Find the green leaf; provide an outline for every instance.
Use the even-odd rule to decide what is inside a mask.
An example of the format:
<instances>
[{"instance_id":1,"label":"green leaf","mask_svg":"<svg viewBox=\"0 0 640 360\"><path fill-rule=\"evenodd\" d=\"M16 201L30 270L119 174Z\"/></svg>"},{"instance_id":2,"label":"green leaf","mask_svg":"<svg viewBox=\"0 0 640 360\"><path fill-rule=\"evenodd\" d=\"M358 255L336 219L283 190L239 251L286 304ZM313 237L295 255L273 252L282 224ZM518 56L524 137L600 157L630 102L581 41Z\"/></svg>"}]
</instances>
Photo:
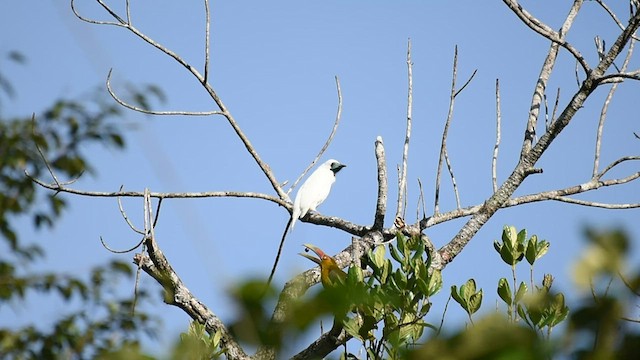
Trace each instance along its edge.
<instances>
[{"instance_id":1,"label":"green leaf","mask_svg":"<svg viewBox=\"0 0 640 360\"><path fill-rule=\"evenodd\" d=\"M466 283L461 286L461 294L465 299L469 299L470 297L476 293L476 284L474 279L469 279Z\"/></svg>"},{"instance_id":2,"label":"green leaf","mask_svg":"<svg viewBox=\"0 0 640 360\"><path fill-rule=\"evenodd\" d=\"M512 305L512 294L509 283L506 278L502 278L499 280L497 292L500 298L508 305Z\"/></svg>"},{"instance_id":3,"label":"green leaf","mask_svg":"<svg viewBox=\"0 0 640 360\"><path fill-rule=\"evenodd\" d=\"M515 300L516 303L520 302L524 297L526 294L528 290L528 288L525 282L521 282L518 289L516 293Z\"/></svg>"},{"instance_id":4,"label":"green leaf","mask_svg":"<svg viewBox=\"0 0 640 360\"><path fill-rule=\"evenodd\" d=\"M483 297L483 293L482 289L478 291L478 292L471 295L468 302L469 304L469 314L471 315L477 312L479 309L481 305Z\"/></svg>"},{"instance_id":5,"label":"green leaf","mask_svg":"<svg viewBox=\"0 0 640 360\"><path fill-rule=\"evenodd\" d=\"M465 299L459 293L456 285L452 285L451 288L450 295L451 293L452 298L466 310L467 308L467 304Z\"/></svg>"},{"instance_id":6,"label":"green leaf","mask_svg":"<svg viewBox=\"0 0 640 360\"><path fill-rule=\"evenodd\" d=\"M439 292L442 288L443 284L443 280L441 272L438 270L434 270L429 278L429 280L427 284L428 286L427 296L432 296Z\"/></svg>"},{"instance_id":7,"label":"green leaf","mask_svg":"<svg viewBox=\"0 0 640 360\"><path fill-rule=\"evenodd\" d=\"M359 339L363 340L362 339L359 332L360 328L355 319L356 318L349 318L348 320L343 323L344 328L347 333L355 338Z\"/></svg>"},{"instance_id":8,"label":"green leaf","mask_svg":"<svg viewBox=\"0 0 640 360\"><path fill-rule=\"evenodd\" d=\"M396 244L398 249L401 254L405 254L405 250L406 240L403 234L402 233L398 233L396 239ZM404 260L404 258L400 259L402 260L397 260L402 263Z\"/></svg>"},{"instance_id":9,"label":"green leaf","mask_svg":"<svg viewBox=\"0 0 640 360\"><path fill-rule=\"evenodd\" d=\"M389 247L390 254L393 259L400 263L402 263L402 259L400 254L393 245L390 244Z\"/></svg>"},{"instance_id":10,"label":"green leaf","mask_svg":"<svg viewBox=\"0 0 640 360\"><path fill-rule=\"evenodd\" d=\"M371 260L377 267L381 268L384 266L385 260L386 251L384 246L378 246L373 252Z\"/></svg>"}]
</instances>

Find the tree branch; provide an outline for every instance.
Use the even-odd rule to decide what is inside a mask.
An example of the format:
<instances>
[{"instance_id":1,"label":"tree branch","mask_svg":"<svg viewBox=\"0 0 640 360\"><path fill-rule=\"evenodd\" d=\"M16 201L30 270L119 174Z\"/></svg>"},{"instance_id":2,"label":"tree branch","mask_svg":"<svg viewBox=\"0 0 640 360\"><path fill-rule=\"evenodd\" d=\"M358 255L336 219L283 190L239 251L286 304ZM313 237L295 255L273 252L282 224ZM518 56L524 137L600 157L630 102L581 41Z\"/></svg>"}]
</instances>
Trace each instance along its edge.
<instances>
[{"instance_id":1,"label":"tree branch","mask_svg":"<svg viewBox=\"0 0 640 360\"><path fill-rule=\"evenodd\" d=\"M376 209L374 217L374 223L372 229L379 230L383 229L384 225L384 218L386 213L387 195L388 188L387 183L387 171L385 153L382 137L378 136L375 143L375 152L377 163L378 192L377 199Z\"/></svg>"},{"instance_id":2,"label":"tree branch","mask_svg":"<svg viewBox=\"0 0 640 360\"><path fill-rule=\"evenodd\" d=\"M565 39L566 34L574 19L581 7L583 2L582 0L575 0L570 12L559 33L550 28L550 27L533 16L529 12L522 8L520 4L515 0L502 0L520 19L523 23L536 32L554 43L566 49L577 61L582 67L585 74L589 74L591 70L587 62L577 49L576 49L569 43Z\"/></svg>"},{"instance_id":3,"label":"tree branch","mask_svg":"<svg viewBox=\"0 0 640 360\"><path fill-rule=\"evenodd\" d=\"M113 69L110 69L107 76L106 83L106 87L108 92L115 101L122 106L131 110L142 113L150 115L178 115L197 116L220 115L225 115L219 111L193 112L195 111L157 111L144 109L128 103L118 97L113 90L110 82Z\"/></svg>"},{"instance_id":4,"label":"tree branch","mask_svg":"<svg viewBox=\"0 0 640 360\"><path fill-rule=\"evenodd\" d=\"M413 64L411 58L411 41L409 38L407 48L407 60L406 60L408 72L408 88L407 111L406 129L401 169L399 176L398 193L398 199L396 213L396 217L400 217L404 218L406 209L406 206L403 206L403 197L406 201L407 193L407 167L409 144L411 135L412 119L412 107L413 97L412 99L413 89L412 68Z\"/></svg>"},{"instance_id":5,"label":"tree branch","mask_svg":"<svg viewBox=\"0 0 640 360\"><path fill-rule=\"evenodd\" d=\"M75 9L73 5L74 0L71 0L72 8L74 9L74 13L80 20L95 24L99 24L118 25L125 28L142 40L172 58L177 62L184 67L198 80L209 95L219 108L221 113L227 120L227 121L261 170L266 176L272 187L281 199L288 200L288 197L280 185L271 169L261 158L250 141L217 93L200 72L176 53L162 45L146 35L131 24L127 23L123 20L100 0L95 0L102 5L109 14L117 20L121 24L110 22L102 22L89 19L82 17Z\"/></svg>"},{"instance_id":6,"label":"tree branch","mask_svg":"<svg viewBox=\"0 0 640 360\"><path fill-rule=\"evenodd\" d=\"M549 128L530 151L522 153L518 163L509 177L495 193L483 204L481 208L461 229L450 242L438 250L445 261L445 265L458 255L476 233L507 201L528 175L535 164L554 140L570 122L589 96L599 85L598 79L602 77L618 55L629 41L633 33L635 33L640 25L640 10L636 12L630 20L628 26L619 36L607 54L599 63L597 67L590 72L580 88L573 96L556 121L551 124ZM513 3L512 1L504 0L508 3Z\"/></svg>"},{"instance_id":7,"label":"tree branch","mask_svg":"<svg viewBox=\"0 0 640 360\"><path fill-rule=\"evenodd\" d=\"M248 355L244 352L240 345L232 338L228 330L221 320L205 305L196 298L187 288L174 270L156 242L153 229L153 225L148 224L151 220L151 213L150 208L145 205L147 212L145 228L149 229L145 240L148 256L143 253L136 254L134 258L134 263L142 268L142 270L156 280L165 289L165 302L181 309L186 313L194 320L205 325L207 332L211 335L220 333L221 348L225 349L225 353L229 359L249 359ZM151 197L150 192L146 191L145 204L149 202Z\"/></svg>"},{"instance_id":8,"label":"tree branch","mask_svg":"<svg viewBox=\"0 0 640 360\"><path fill-rule=\"evenodd\" d=\"M492 162L492 184L494 194L497 190L497 160L500 142L501 142L501 115L500 96L499 79L496 79L496 140L493 151Z\"/></svg>"},{"instance_id":9,"label":"tree branch","mask_svg":"<svg viewBox=\"0 0 640 360\"><path fill-rule=\"evenodd\" d=\"M603 135L604 124L606 120L608 108L611 101L618 87L618 83L614 83L611 87L604 101L600 114L599 121L596 133L596 139L594 160L592 176L596 177L598 170L601 151L602 133ZM629 45L626 56L621 69L620 72L626 71L632 56L635 43L635 40L632 38L629 43ZM605 5L600 2L603 6Z\"/></svg>"}]
</instances>

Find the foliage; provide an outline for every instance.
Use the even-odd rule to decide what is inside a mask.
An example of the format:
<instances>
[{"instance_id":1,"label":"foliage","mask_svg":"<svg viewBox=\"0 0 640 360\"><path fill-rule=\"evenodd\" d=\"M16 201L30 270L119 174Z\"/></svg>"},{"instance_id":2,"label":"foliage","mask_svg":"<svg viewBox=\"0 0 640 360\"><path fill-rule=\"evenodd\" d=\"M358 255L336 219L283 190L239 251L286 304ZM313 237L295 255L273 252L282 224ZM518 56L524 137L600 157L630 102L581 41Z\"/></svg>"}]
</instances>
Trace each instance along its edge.
<instances>
[{"instance_id":1,"label":"foliage","mask_svg":"<svg viewBox=\"0 0 640 360\"><path fill-rule=\"evenodd\" d=\"M140 333L155 334L156 321L138 310L132 313L133 303L145 301L148 297L143 289L134 296L119 297L114 290L118 282L124 280L133 285L134 274L131 264L115 261L91 269L86 276L75 276L54 272L34 272L29 268L44 256L43 249L22 239L14 224L19 217L30 217L36 228L51 228L63 213L68 203L56 193L38 191L35 183L24 172L38 178L50 169L68 178L73 178L93 170L85 153L87 146L97 144L122 149L125 145L122 126L113 122L122 115L120 108L97 93L86 99L59 99L39 114L21 117L5 118L0 111L0 240L0 311L13 304L33 301L33 295L38 293L38 301L48 301L49 297L55 296L71 306L59 318L45 321L41 324L0 328L0 353L15 359L28 358L83 358L138 347ZM0 95L16 96L7 77L0 75ZM24 64L24 56L12 52L9 57ZM133 95L146 99L148 93L134 90Z\"/></svg>"},{"instance_id":2,"label":"foliage","mask_svg":"<svg viewBox=\"0 0 640 360\"><path fill-rule=\"evenodd\" d=\"M443 287L440 272L429 272L429 260L424 244L419 237L406 238L399 234L395 245L380 246L363 257L362 264L367 270L351 266L344 284L322 289L311 296L292 304L287 322L275 332L269 333L269 320L266 300L259 295L264 288L256 280L246 284L234 292L244 314L236 324L243 323L236 333L260 333L263 337L254 337L249 343L256 345L267 343L281 349L295 343L301 332L326 321L327 315L334 322L332 326L342 326L350 338L360 343L363 353L359 356L345 349L339 358L393 359L408 358L490 359L499 358L538 359L564 355L581 358L627 358L639 350L640 333L632 321L625 321L625 315L637 301L640 287L640 274L630 280L624 280L621 287L608 286L603 289L593 289L593 297L581 300L570 314L564 294L552 290L553 277L546 273L538 285L533 282L533 265L548 252L551 244L535 235L528 237L526 230L517 231L513 226L505 226L500 240L494 246L503 262L513 270L511 282L504 277L497 281L497 295L506 306L505 311L489 312L472 321L472 315L478 313L482 304L483 290L477 288L475 279L470 279L460 286L451 286L451 297L468 313L470 324L459 330L439 329L423 320L431 308L430 298ZM591 269L587 276L597 282L603 279L619 278L629 246L627 236L620 231L600 232L586 231L589 245L575 268L575 274L584 274L586 264L601 264ZM530 265L531 283L517 280L515 268L525 260ZM567 324L552 336L552 330L567 320ZM252 326L259 326L260 331L252 330ZM270 302L275 292L266 297ZM435 331L424 332L425 327Z\"/></svg>"}]
</instances>

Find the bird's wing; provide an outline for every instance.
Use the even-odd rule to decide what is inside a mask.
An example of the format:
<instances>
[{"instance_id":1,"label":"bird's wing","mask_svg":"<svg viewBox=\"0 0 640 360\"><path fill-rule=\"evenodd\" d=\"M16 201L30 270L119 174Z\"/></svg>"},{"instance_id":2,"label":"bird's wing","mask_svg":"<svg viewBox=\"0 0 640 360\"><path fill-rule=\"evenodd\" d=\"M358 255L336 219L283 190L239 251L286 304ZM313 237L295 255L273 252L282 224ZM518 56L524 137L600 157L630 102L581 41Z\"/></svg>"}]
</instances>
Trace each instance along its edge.
<instances>
[{"instance_id":1,"label":"bird's wing","mask_svg":"<svg viewBox=\"0 0 640 360\"><path fill-rule=\"evenodd\" d=\"M335 176L328 168L320 168L313 173L311 175L299 190L300 217L304 217L309 210L316 210L316 207L322 203L328 196L332 186L335 181Z\"/></svg>"}]
</instances>

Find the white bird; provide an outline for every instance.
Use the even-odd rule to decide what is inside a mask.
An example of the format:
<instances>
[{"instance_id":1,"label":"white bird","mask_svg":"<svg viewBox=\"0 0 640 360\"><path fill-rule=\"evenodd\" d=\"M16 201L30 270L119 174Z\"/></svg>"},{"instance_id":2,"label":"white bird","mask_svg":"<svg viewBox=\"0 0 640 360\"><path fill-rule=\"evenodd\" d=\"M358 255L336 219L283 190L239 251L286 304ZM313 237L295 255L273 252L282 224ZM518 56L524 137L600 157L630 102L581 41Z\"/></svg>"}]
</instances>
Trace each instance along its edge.
<instances>
[{"instance_id":1,"label":"white bird","mask_svg":"<svg viewBox=\"0 0 640 360\"><path fill-rule=\"evenodd\" d=\"M316 209L328 196L337 174L345 165L334 159L330 159L318 167L307 179L302 185L298 191L295 198L291 217L288 222L283 233L275 261L268 280L268 284L270 284L276 269L287 233L291 229L292 231L297 220L303 218L310 211L316 211Z\"/></svg>"}]
</instances>

